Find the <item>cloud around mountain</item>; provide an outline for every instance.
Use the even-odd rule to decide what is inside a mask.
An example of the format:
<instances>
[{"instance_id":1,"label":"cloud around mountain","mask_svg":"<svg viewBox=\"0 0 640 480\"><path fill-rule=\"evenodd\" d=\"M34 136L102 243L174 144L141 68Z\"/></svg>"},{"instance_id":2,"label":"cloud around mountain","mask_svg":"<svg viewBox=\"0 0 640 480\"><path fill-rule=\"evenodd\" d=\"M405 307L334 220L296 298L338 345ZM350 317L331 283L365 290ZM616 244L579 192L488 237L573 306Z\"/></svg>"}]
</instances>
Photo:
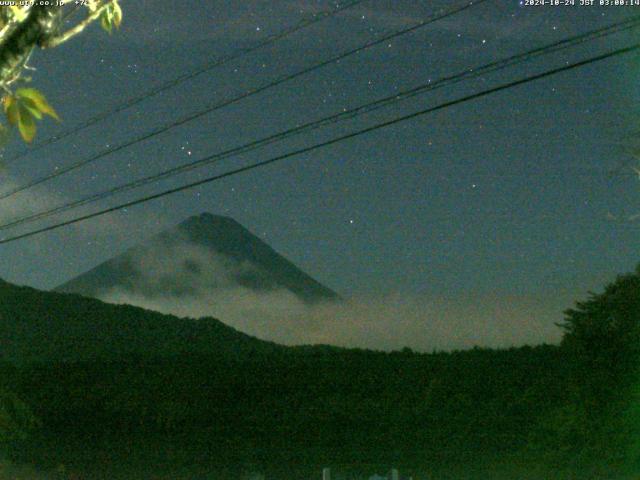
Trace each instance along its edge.
<instances>
[{"instance_id":1,"label":"cloud around mountain","mask_svg":"<svg viewBox=\"0 0 640 480\"><path fill-rule=\"evenodd\" d=\"M501 347L559 341L560 332L554 324L565 305L558 305L558 317L550 318L548 305L532 297L485 298L433 297L397 293L338 300L336 294L300 270L232 219L205 214L190 219L61 286L58 290L93 296L109 303L129 304L182 317L214 317L243 332L260 338L288 345L321 344L391 350L407 347L421 351L461 349L476 346Z\"/></svg>"},{"instance_id":2,"label":"cloud around mountain","mask_svg":"<svg viewBox=\"0 0 640 480\"><path fill-rule=\"evenodd\" d=\"M508 347L526 344L557 343L562 333L553 323L561 317L550 318L545 305L533 298L510 298L499 301L479 298L464 304L457 303L453 298L434 299L394 294L381 297L361 297L338 302L306 304L287 291L256 292L242 287L227 288L214 297L202 293L176 297L151 298L120 290L113 290L100 297L105 302L121 304L131 304L155 311L193 318L212 316L247 334L286 345L327 344L346 347L392 350L408 347L418 351L467 349L475 346L488 347Z\"/></svg>"}]
</instances>

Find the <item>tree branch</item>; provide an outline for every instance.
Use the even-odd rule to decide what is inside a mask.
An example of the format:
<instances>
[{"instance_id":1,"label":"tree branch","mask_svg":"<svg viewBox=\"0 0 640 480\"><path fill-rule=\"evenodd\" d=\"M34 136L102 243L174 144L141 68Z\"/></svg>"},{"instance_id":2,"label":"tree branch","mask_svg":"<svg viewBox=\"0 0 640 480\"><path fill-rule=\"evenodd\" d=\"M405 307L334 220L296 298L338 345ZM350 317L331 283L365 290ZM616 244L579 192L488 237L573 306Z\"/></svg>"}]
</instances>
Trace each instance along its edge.
<instances>
[{"instance_id":1,"label":"tree branch","mask_svg":"<svg viewBox=\"0 0 640 480\"><path fill-rule=\"evenodd\" d=\"M20 18L18 15L9 13L11 12L8 7L3 7L4 9L1 13L2 28L0 30L0 45L4 43L5 39L9 34L9 33L14 31L20 23L28 15L28 11L33 7L27 6L22 10L23 18Z\"/></svg>"},{"instance_id":2,"label":"tree branch","mask_svg":"<svg viewBox=\"0 0 640 480\"><path fill-rule=\"evenodd\" d=\"M86 27L99 18L104 11L109 6L110 2L105 2L77 25L58 36L54 36L47 39L41 46L44 48L51 48L56 47L69 40L79 34L83 32Z\"/></svg>"},{"instance_id":3,"label":"tree branch","mask_svg":"<svg viewBox=\"0 0 640 480\"><path fill-rule=\"evenodd\" d=\"M26 18L7 36L5 41L0 46L0 84L6 85L20 76L19 70L24 64L34 47L47 40L48 36L52 34L57 25L56 19L61 7L48 5L36 5L31 8Z\"/></svg>"}]
</instances>

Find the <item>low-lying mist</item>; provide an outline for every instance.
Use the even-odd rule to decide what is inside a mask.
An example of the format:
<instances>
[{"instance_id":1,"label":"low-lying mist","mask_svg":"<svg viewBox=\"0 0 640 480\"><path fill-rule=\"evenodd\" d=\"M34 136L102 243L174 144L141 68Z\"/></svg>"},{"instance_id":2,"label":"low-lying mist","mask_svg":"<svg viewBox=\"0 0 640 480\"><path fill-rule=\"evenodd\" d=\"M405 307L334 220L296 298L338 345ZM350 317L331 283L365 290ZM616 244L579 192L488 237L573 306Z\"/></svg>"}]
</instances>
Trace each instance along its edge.
<instances>
[{"instance_id":1,"label":"low-lying mist","mask_svg":"<svg viewBox=\"0 0 640 480\"><path fill-rule=\"evenodd\" d=\"M306 303L287 289L256 290L233 282L254 268L245 262L241 264L229 258L207 252L200 247L183 244L161 256L142 255L131 263L137 277L147 288L136 289L116 288L100 293L99 298L110 303L124 303L183 317L214 317L241 331L259 338L289 345L312 344L330 344L339 346L391 350L407 347L420 351L461 349L476 346L501 347L558 342L561 333L554 323L560 320L561 307L554 309L536 297L472 296L429 297L397 292L380 296L358 296L335 302ZM162 291L158 286L172 284L172 289Z\"/></svg>"}]
</instances>

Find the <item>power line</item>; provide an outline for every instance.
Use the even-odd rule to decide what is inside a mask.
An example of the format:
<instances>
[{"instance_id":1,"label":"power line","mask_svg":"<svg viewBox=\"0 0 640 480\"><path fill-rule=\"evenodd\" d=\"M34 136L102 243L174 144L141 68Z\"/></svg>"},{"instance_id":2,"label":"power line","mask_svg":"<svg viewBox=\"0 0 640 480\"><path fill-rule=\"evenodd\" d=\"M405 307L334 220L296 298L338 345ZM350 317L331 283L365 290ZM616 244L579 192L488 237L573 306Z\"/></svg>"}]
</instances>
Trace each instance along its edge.
<instances>
[{"instance_id":1,"label":"power line","mask_svg":"<svg viewBox=\"0 0 640 480\"><path fill-rule=\"evenodd\" d=\"M281 77L265 85L248 90L244 93L230 99L224 100L197 112L186 116L119 145L107 149L89 158L70 165L1 194L0 201L18 193L85 166L106 156L112 154L194 120L210 113L287 82L335 63L372 47L417 30L437 21L451 16L489 0L475 0L456 7L444 10L410 27L392 33L319 63L293 73Z\"/></svg>"},{"instance_id":2,"label":"power line","mask_svg":"<svg viewBox=\"0 0 640 480\"><path fill-rule=\"evenodd\" d=\"M240 50L212 61L191 72L186 73L165 82L138 96L130 98L108 110L97 115L75 126L49 138L24 151L10 158L5 162L11 162L28 155L47 146L55 143L94 125L118 113L128 109L148 99L221 66L275 43L297 32L325 20L368 0L353 0L333 10L319 13L314 18L302 20L295 25L270 36L252 46Z\"/></svg>"},{"instance_id":3,"label":"power line","mask_svg":"<svg viewBox=\"0 0 640 480\"><path fill-rule=\"evenodd\" d=\"M319 143L280 155L264 161L232 170L194 182L140 198L98 211L18 235L0 240L0 244L5 244L70 225L140 204L189 189L272 164L292 157L297 156L375 131L440 110L534 81L617 56L635 51L640 49L640 42L633 45L615 50L577 62L514 81L453 100L406 115L402 116Z\"/></svg>"},{"instance_id":4,"label":"power line","mask_svg":"<svg viewBox=\"0 0 640 480\"><path fill-rule=\"evenodd\" d=\"M476 78L489 73L531 60L539 56L557 52L577 45L629 29L640 25L640 15L630 19L565 39L475 68L470 69L429 82L364 105L283 131L258 140L211 155L204 158L157 173L50 209L14 219L0 225L0 230L32 222L85 205L164 179L232 157L249 152L264 146L335 123L377 110L397 102L472 78Z\"/></svg>"}]
</instances>

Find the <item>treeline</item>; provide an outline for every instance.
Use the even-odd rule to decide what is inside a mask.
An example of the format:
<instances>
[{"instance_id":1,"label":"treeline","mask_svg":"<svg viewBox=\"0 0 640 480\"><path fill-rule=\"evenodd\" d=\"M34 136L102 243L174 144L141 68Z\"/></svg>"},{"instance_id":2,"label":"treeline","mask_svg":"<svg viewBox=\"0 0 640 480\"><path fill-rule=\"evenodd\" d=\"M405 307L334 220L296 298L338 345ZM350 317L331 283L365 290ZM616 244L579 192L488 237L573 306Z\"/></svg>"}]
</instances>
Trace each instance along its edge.
<instances>
[{"instance_id":1,"label":"treeline","mask_svg":"<svg viewBox=\"0 0 640 480\"><path fill-rule=\"evenodd\" d=\"M81 478L151 478L149 472L162 478L236 478L252 469L285 478L317 478L320 466L332 465L353 473L394 465L418 478L637 479L640 424L638 349L640 337L640 273L620 277L599 295L594 295L567 312L563 344L501 350L481 349L448 353L418 354L408 350L390 353L322 347L285 348L259 342L215 324L235 348L204 348L201 342L195 352L181 344L177 353L153 355L149 346L123 357L34 362L17 366L3 365L0 392L0 428L11 424L14 434L5 436L5 446L15 460L35 464L52 471L62 464L61 479L73 473ZM147 332L151 313L129 308L127 316L139 311ZM98 315L103 304L95 303L91 309ZM104 306L113 314L120 307ZM85 319L97 329L96 319Z\"/></svg>"},{"instance_id":2,"label":"treeline","mask_svg":"<svg viewBox=\"0 0 640 480\"><path fill-rule=\"evenodd\" d=\"M421 355L410 353L381 353L327 349L304 351L288 350L264 359L231 360L215 355L183 355L150 361L65 363L33 365L21 370L17 390L44 426L13 451L29 462L44 461L47 468L61 463L81 469L88 465L75 464L83 456L89 463L103 451L138 448L141 463L163 465L163 459L191 455L191 461L225 465L257 464L266 469L278 463L297 465L347 464L379 462L431 470L453 464L487 464L526 447L532 427L549 415L564 397L557 367L564 364L559 348L546 346L502 351L478 350L453 354ZM157 458L149 458L149 451L164 452ZM85 453L67 448L75 444Z\"/></svg>"}]
</instances>

